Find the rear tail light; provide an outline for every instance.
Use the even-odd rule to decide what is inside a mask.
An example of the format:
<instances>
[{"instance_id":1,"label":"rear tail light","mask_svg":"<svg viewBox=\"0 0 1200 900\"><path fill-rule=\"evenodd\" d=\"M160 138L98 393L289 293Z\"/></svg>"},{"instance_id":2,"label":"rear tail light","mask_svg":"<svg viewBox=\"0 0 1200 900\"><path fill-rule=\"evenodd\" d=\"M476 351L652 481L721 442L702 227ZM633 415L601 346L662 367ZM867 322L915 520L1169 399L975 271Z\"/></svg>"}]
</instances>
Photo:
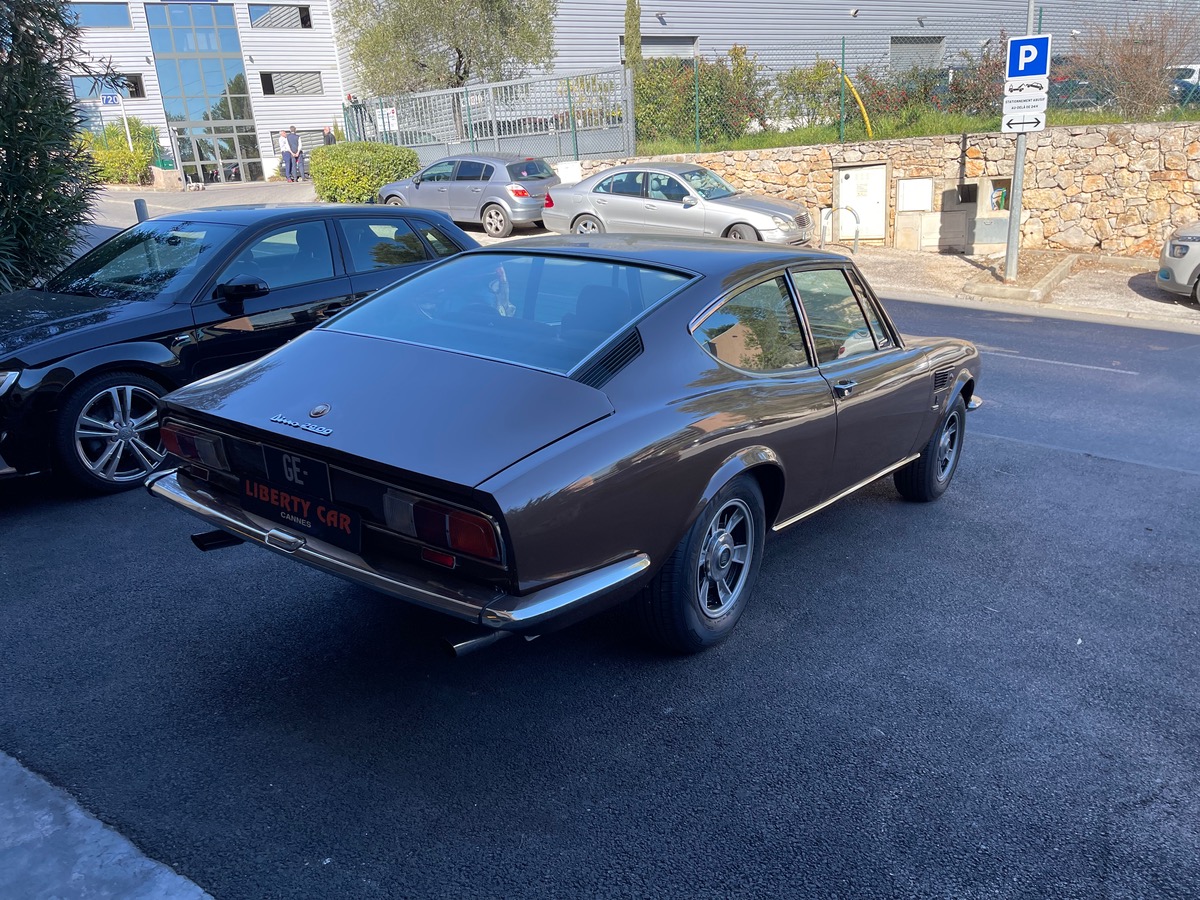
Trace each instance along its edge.
<instances>
[{"instance_id":1,"label":"rear tail light","mask_svg":"<svg viewBox=\"0 0 1200 900\"><path fill-rule=\"evenodd\" d=\"M181 459L215 469L229 472L229 466L222 440L219 436L208 434L183 426L169 419L161 426L160 433L164 448L170 453Z\"/></svg>"},{"instance_id":2,"label":"rear tail light","mask_svg":"<svg viewBox=\"0 0 1200 900\"><path fill-rule=\"evenodd\" d=\"M514 183L507 185L506 189L513 198L528 198L531 196L525 187L518 183Z\"/></svg>"},{"instance_id":3,"label":"rear tail light","mask_svg":"<svg viewBox=\"0 0 1200 900\"><path fill-rule=\"evenodd\" d=\"M544 208L554 208L554 203L553 198L549 192L547 192L544 202Z\"/></svg>"},{"instance_id":4,"label":"rear tail light","mask_svg":"<svg viewBox=\"0 0 1200 900\"><path fill-rule=\"evenodd\" d=\"M412 537L433 548L438 548L498 563L501 558L496 528L491 520L479 514L447 506L389 489L384 498L385 521L388 527L402 534ZM445 565L441 558L435 559L430 556L429 561Z\"/></svg>"}]
</instances>

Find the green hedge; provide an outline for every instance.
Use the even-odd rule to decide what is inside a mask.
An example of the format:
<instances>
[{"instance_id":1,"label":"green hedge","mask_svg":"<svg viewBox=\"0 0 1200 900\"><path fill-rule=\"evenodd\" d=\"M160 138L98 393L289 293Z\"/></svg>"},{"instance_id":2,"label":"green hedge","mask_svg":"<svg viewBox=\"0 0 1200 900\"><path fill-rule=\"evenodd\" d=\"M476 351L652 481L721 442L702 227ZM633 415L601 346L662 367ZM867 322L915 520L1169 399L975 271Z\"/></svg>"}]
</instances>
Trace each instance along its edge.
<instances>
[{"instance_id":1,"label":"green hedge","mask_svg":"<svg viewBox=\"0 0 1200 900\"><path fill-rule=\"evenodd\" d=\"M316 147L310 154L309 170L317 197L323 201L359 203L372 201L381 186L389 182L412 176L419 169L419 160L415 151L409 148L369 142L344 142L333 145Z\"/></svg>"}]
</instances>

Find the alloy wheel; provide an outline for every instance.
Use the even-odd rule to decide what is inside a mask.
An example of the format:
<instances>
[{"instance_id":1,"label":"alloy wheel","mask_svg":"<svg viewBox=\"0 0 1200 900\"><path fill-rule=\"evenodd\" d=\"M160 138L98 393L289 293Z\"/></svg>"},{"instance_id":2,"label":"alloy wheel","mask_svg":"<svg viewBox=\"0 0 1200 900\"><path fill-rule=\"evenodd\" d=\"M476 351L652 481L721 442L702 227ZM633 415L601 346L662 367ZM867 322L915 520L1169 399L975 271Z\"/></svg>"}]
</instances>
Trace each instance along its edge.
<instances>
[{"instance_id":1,"label":"alloy wheel","mask_svg":"<svg viewBox=\"0 0 1200 900\"><path fill-rule=\"evenodd\" d=\"M751 565L755 538L753 517L747 504L742 499L735 497L728 500L711 519L702 544L697 574L697 595L701 611L709 618L719 618L727 613L735 606L744 590Z\"/></svg>"},{"instance_id":2,"label":"alloy wheel","mask_svg":"<svg viewBox=\"0 0 1200 900\"><path fill-rule=\"evenodd\" d=\"M75 448L79 458L92 475L103 481L119 484L142 480L161 462L165 455L160 448L158 398L152 391L133 385L115 385L99 392L87 402L76 420L74 428Z\"/></svg>"}]
</instances>

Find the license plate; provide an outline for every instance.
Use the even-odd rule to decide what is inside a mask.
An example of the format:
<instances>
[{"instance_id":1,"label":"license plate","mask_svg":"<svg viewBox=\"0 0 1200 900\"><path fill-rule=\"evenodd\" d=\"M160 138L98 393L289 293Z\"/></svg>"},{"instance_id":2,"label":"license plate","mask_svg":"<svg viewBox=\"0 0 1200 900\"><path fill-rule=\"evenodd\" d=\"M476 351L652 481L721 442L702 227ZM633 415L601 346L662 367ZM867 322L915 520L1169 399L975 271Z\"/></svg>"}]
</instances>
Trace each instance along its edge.
<instances>
[{"instance_id":1,"label":"license plate","mask_svg":"<svg viewBox=\"0 0 1200 900\"><path fill-rule=\"evenodd\" d=\"M314 536L337 546L357 552L360 548L361 523L358 514L333 502L328 466L325 462L265 445L262 450L267 477L266 481L243 475L240 488L243 505L246 510L276 523L286 530Z\"/></svg>"},{"instance_id":2,"label":"license plate","mask_svg":"<svg viewBox=\"0 0 1200 900\"><path fill-rule=\"evenodd\" d=\"M276 523L286 531L310 535L334 545L355 552L359 551L361 543L361 523L358 515L325 498L304 495L286 487L242 476L240 490L243 509Z\"/></svg>"}]
</instances>

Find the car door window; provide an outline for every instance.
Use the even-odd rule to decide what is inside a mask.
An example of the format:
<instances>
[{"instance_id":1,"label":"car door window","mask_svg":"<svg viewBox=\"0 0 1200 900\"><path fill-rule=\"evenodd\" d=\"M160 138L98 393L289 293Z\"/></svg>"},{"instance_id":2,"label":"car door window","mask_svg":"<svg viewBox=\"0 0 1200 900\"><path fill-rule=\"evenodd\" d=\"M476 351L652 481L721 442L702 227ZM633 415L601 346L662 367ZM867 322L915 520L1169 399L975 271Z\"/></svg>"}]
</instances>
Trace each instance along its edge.
<instances>
[{"instance_id":1,"label":"car door window","mask_svg":"<svg viewBox=\"0 0 1200 900\"><path fill-rule=\"evenodd\" d=\"M659 173L650 173L648 195L650 199L681 203L689 195L689 191L677 180L671 176Z\"/></svg>"},{"instance_id":2,"label":"car door window","mask_svg":"<svg viewBox=\"0 0 1200 900\"><path fill-rule=\"evenodd\" d=\"M464 160L460 162L455 177L455 181L481 181L490 176L490 167L481 162Z\"/></svg>"},{"instance_id":3,"label":"car door window","mask_svg":"<svg viewBox=\"0 0 1200 900\"><path fill-rule=\"evenodd\" d=\"M849 272L849 279L865 312L868 323L876 344L881 349L896 346L882 320L868 290L856 272Z\"/></svg>"},{"instance_id":4,"label":"car door window","mask_svg":"<svg viewBox=\"0 0 1200 900\"><path fill-rule=\"evenodd\" d=\"M804 345L803 333L783 277L778 277L754 286L732 297L706 318L692 335L708 353L729 365L755 372L776 372L811 365Z\"/></svg>"},{"instance_id":5,"label":"car door window","mask_svg":"<svg viewBox=\"0 0 1200 900\"><path fill-rule=\"evenodd\" d=\"M792 271L790 276L807 317L816 351L818 365L834 362L841 359L875 351L877 347L867 318L844 272L839 268Z\"/></svg>"},{"instance_id":6,"label":"car door window","mask_svg":"<svg viewBox=\"0 0 1200 900\"><path fill-rule=\"evenodd\" d=\"M357 273L423 261L428 258L424 245L406 221L399 219L346 218L339 221L350 255L351 270Z\"/></svg>"},{"instance_id":7,"label":"car door window","mask_svg":"<svg viewBox=\"0 0 1200 900\"><path fill-rule=\"evenodd\" d=\"M454 170L455 162L451 160L434 164L421 173L421 180L429 182L439 182L450 181Z\"/></svg>"},{"instance_id":8,"label":"car door window","mask_svg":"<svg viewBox=\"0 0 1200 900\"><path fill-rule=\"evenodd\" d=\"M265 281L270 288L275 289L330 278L334 275L332 254L325 222L321 220L293 225L275 230L255 240L227 265L217 280L221 284L238 275L251 275Z\"/></svg>"},{"instance_id":9,"label":"car door window","mask_svg":"<svg viewBox=\"0 0 1200 900\"><path fill-rule=\"evenodd\" d=\"M602 180L594 189L595 192L638 197L643 196L643 188L646 172L621 172Z\"/></svg>"}]
</instances>

